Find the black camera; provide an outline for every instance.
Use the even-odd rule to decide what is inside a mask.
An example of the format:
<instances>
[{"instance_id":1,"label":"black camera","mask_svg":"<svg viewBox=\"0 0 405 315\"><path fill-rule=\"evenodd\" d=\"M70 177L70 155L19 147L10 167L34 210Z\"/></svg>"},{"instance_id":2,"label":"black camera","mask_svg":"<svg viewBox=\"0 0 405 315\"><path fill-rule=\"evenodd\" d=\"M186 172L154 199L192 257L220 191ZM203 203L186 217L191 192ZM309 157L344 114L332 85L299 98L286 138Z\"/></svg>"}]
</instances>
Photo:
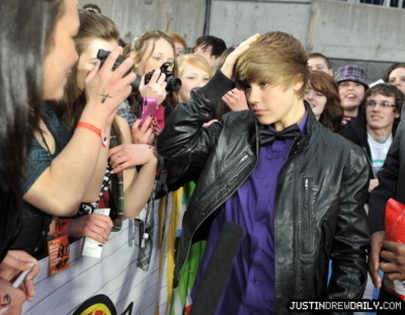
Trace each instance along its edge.
<instances>
[{"instance_id":1,"label":"black camera","mask_svg":"<svg viewBox=\"0 0 405 315\"><path fill-rule=\"evenodd\" d=\"M166 75L165 81L167 82L166 91L168 92L175 91L179 91L181 87L181 81L179 78L175 78L172 71L166 70L171 66L171 62L164 62L160 68L161 72ZM111 52L100 49L97 54L97 59L101 60L100 68L104 62L110 53ZM131 84L133 91L138 91L141 81L142 76L136 75L136 78ZM126 58L120 55L115 62L112 69L115 70ZM145 75L144 84L148 84L155 70L152 71L147 73ZM129 74L133 70L129 70L125 75Z\"/></svg>"}]
</instances>

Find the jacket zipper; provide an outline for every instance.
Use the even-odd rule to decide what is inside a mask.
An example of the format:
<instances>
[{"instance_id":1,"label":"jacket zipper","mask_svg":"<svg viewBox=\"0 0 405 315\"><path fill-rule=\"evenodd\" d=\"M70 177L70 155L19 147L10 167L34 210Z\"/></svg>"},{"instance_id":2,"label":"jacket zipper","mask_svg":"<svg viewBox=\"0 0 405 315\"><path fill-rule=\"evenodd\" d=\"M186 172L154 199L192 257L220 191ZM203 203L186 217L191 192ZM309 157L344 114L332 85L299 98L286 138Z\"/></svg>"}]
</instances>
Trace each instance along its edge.
<instances>
[{"instance_id":1,"label":"jacket zipper","mask_svg":"<svg viewBox=\"0 0 405 315\"><path fill-rule=\"evenodd\" d=\"M313 233L312 214L311 199L310 178L304 178L304 208L302 212L302 216L303 222L302 226L303 242L303 253L311 253L313 249L313 240L312 235Z\"/></svg>"}]
</instances>

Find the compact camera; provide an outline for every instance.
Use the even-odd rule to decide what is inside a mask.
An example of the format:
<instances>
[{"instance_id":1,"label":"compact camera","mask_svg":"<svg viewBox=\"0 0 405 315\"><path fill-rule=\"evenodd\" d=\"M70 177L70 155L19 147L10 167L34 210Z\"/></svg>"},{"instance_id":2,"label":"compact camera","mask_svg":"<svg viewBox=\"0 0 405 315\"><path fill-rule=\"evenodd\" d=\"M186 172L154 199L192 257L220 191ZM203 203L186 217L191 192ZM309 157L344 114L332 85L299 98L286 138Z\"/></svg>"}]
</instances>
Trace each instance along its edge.
<instances>
[{"instance_id":1,"label":"compact camera","mask_svg":"<svg viewBox=\"0 0 405 315\"><path fill-rule=\"evenodd\" d=\"M176 92L180 90L181 86L181 79L174 77L173 72L167 70L171 66L171 62L164 62L160 68L161 72L166 75L165 81L167 82L166 91L169 92L174 91ZM97 54L97 59L101 60L100 68L108 56L111 52L100 49ZM141 82L142 76L137 75L135 80L131 84L133 91L138 91ZM113 66L114 71L126 58L120 55L115 62ZM144 84L148 84L155 70L152 71L147 73L145 75ZM132 71L133 70L129 70L126 75Z\"/></svg>"}]
</instances>

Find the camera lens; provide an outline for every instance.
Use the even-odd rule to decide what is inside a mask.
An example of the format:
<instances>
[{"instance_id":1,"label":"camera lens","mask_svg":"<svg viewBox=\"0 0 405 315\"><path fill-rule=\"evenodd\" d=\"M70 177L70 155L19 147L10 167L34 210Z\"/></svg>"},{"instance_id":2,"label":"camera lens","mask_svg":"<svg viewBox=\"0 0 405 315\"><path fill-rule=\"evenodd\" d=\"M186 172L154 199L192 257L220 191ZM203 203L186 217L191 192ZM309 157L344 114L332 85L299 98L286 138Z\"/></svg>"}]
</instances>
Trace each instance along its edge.
<instances>
[{"instance_id":1,"label":"camera lens","mask_svg":"<svg viewBox=\"0 0 405 315\"><path fill-rule=\"evenodd\" d=\"M172 91L176 92L180 90L182 84L180 79L172 76L166 79L167 83L166 90L168 91Z\"/></svg>"}]
</instances>

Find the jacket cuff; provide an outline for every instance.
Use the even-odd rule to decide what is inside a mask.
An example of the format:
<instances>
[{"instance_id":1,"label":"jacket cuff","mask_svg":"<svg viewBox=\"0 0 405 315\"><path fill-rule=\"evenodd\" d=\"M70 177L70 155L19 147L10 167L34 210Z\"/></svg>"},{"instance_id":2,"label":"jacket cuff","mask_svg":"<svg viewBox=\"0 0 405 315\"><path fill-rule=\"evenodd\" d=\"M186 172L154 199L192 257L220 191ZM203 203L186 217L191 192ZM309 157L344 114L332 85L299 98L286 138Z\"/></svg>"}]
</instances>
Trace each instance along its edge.
<instances>
[{"instance_id":1,"label":"jacket cuff","mask_svg":"<svg viewBox=\"0 0 405 315\"><path fill-rule=\"evenodd\" d=\"M218 69L213 77L205 86L201 88L201 91L206 98L215 106L220 101L222 96L227 92L233 89L235 86L234 82L227 77Z\"/></svg>"}]
</instances>

